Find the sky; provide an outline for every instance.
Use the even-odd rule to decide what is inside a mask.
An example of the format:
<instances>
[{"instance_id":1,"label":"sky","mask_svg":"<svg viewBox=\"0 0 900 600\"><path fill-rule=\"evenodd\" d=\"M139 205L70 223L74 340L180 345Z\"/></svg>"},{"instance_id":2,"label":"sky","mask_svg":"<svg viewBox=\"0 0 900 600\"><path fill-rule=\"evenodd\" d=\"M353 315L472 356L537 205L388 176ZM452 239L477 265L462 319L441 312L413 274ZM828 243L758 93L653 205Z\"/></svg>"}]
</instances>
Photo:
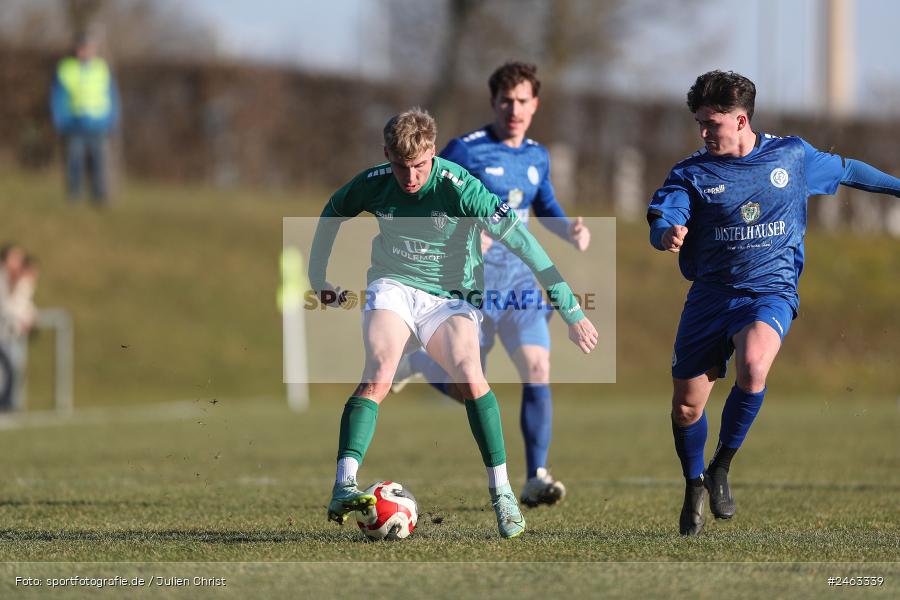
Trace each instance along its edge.
<instances>
[{"instance_id":1,"label":"sky","mask_svg":"<svg viewBox=\"0 0 900 600\"><path fill-rule=\"evenodd\" d=\"M623 43L621 55L604 79L596 82L594 73L583 79L601 90L621 95L661 97L680 100L697 75L710 69L734 70L751 78L758 86L758 104L790 111L821 110L824 106L822 90L822 9L828 0L689 0L690 11L675 21L666 17L642 21ZM225 56L258 62L291 65L306 69L383 79L390 74L389 44L390 16L381 0L148 0L211 28L217 40L217 50ZM852 4L852 113L900 115L900 41L896 32L900 17L900 0L840 0ZM20 5L37 0L18 0ZM425 3L439 0L417 0Z\"/></svg>"},{"instance_id":2,"label":"sky","mask_svg":"<svg viewBox=\"0 0 900 600\"><path fill-rule=\"evenodd\" d=\"M738 71L754 80L759 88L758 101L789 110L815 110L824 105L820 94L821 10L826 0L696 0L691 14L679 27L665 21L643 23L626 44L622 60L618 61L605 84L619 93L681 98L697 74L713 68ZM376 0L196 0L179 5L216 29L222 51L233 55L297 65L320 70L383 77L390 71L385 51L389 25ZM900 46L895 25L900 22L900 3L892 0L851 0L854 6L852 31L854 52L852 97L858 110L869 113L883 109L881 98L892 95L891 108L900 105ZM699 42L713 49L698 56L696 49Z\"/></svg>"},{"instance_id":3,"label":"sky","mask_svg":"<svg viewBox=\"0 0 900 600\"><path fill-rule=\"evenodd\" d=\"M318 70L359 73L369 51L379 42L366 25L377 16L377 0L333 0L327 3L316 0L194 0L188 3L166 0L174 3L193 16L213 26L220 40L220 50L231 55L258 60L300 65ZM387 74L386 62L379 67L378 75Z\"/></svg>"}]
</instances>

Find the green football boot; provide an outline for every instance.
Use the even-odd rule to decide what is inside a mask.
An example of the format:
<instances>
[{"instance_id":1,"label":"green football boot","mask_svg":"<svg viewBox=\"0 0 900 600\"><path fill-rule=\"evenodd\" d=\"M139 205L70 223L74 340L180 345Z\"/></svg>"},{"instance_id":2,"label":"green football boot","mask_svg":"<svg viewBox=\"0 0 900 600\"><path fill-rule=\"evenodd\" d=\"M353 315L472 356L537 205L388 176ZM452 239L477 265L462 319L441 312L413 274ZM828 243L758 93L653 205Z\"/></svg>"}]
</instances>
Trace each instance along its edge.
<instances>
[{"instance_id":1,"label":"green football boot","mask_svg":"<svg viewBox=\"0 0 900 600\"><path fill-rule=\"evenodd\" d=\"M507 483L494 489L490 489L492 505L495 511L500 535L504 538L513 538L524 532L526 528L526 522L519 508L515 495L512 491L511 486Z\"/></svg>"},{"instance_id":2,"label":"green football boot","mask_svg":"<svg viewBox=\"0 0 900 600\"><path fill-rule=\"evenodd\" d=\"M374 495L365 493L358 488L355 478L354 478L335 484L333 488L332 497L328 507L328 519L334 521L339 524L343 524L347 519L348 513L359 510L364 511L376 504L376 498Z\"/></svg>"}]
</instances>

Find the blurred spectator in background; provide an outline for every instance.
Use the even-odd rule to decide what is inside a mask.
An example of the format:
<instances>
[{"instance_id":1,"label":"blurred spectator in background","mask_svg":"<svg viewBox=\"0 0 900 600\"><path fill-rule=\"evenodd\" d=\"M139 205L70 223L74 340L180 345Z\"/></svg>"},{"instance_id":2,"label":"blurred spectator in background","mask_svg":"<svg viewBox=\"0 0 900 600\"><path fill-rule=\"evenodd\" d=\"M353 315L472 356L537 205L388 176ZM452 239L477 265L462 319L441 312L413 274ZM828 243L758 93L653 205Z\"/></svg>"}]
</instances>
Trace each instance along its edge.
<instances>
[{"instance_id":1,"label":"blurred spectator in background","mask_svg":"<svg viewBox=\"0 0 900 600\"><path fill-rule=\"evenodd\" d=\"M27 335L33 326L37 315L37 310L33 302L38 276L38 262L32 255L25 255L11 291L4 302L2 319L8 326L13 335L19 337Z\"/></svg>"},{"instance_id":2,"label":"blurred spectator in background","mask_svg":"<svg viewBox=\"0 0 900 600\"><path fill-rule=\"evenodd\" d=\"M26 338L35 322L37 311L33 301L38 275L38 266L34 257L27 255L23 248L15 244L6 244L0 248L0 411L7 411L16 408L21 395L27 356Z\"/></svg>"},{"instance_id":3,"label":"blurred spectator in background","mask_svg":"<svg viewBox=\"0 0 900 600\"><path fill-rule=\"evenodd\" d=\"M96 43L88 36L79 36L76 41L73 56L66 57L58 63L51 92L51 108L54 126L63 138L66 167L66 189L70 201L77 201L81 193L83 172L87 171L90 176L92 197L99 206L105 204L108 197L106 154L107 138L116 124L119 108L118 95L114 79L106 61L98 56Z\"/></svg>"}]
</instances>

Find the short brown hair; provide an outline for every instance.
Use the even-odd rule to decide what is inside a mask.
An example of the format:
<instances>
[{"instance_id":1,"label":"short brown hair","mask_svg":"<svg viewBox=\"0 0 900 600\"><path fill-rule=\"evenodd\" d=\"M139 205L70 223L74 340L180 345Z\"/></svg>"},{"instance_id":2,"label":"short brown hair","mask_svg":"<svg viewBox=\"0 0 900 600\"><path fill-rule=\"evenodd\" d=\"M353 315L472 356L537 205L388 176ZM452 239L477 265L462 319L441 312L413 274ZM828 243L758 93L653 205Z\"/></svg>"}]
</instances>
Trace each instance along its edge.
<instances>
[{"instance_id":1,"label":"short brown hair","mask_svg":"<svg viewBox=\"0 0 900 600\"><path fill-rule=\"evenodd\" d=\"M719 70L714 70L699 76L689 91L687 97L687 104L691 112L695 113L702 107L706 106L717 112L725 113L739 107L747 111L748 119L752 119L754 110L756 89L751 80L733 71L724 72Z\"/></svg>"},{"instance_id":2,"label":"short brown hair","mask_svg":"<svg viewBox=\"0 0 900 600\"><path fill-rule=\"evenodd\" d=\"M411 160L417 157L429 148L434 146L437 138L437 127L434 118L426 111L419 107L414 107L391 118L384 127L384 144L388 151L392 153L398 158L405 160Z\"/></svg>"},{"instance_id":3,"label":"short brown hair","mask_svg":"<svg viewBox=\"0 0 900 600\"><path fill-rule=\"evenodd\" d=\"M496 97L501 91L510 90L521 83L526 81L531 84L533 96L538 97L541 84L536 75L537 67L533 64L520 62L510 61L497 68L490 77L488 83L492 99Z\"/></svg>"}]
</instances>

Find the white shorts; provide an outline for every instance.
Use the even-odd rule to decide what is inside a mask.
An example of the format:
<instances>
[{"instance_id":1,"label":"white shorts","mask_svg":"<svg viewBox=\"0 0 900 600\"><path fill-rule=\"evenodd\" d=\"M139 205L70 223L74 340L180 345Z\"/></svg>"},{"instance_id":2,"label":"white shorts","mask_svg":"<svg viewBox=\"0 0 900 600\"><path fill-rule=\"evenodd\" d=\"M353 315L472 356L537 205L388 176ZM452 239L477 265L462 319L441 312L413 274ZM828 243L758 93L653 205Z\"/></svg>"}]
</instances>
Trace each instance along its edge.
<instances>
[{"instance_id":1,"label":"white shorts","mask_svg":"<svg viewBox=\"0 0 900 600\"><path fill-rule=\"evenodd\" d=\"M480 339L480 324L482 320L481 312L468 303L460 299L439 297L388 278L381 278L374 281L367 287L364 311L379 309L392 311L402 318L423 348L427 347L428 342L440 325L452 315L463 315L472 319L476 326ZM412 350L407 345L407 351Z\"/></svg>"}]
</instances>

